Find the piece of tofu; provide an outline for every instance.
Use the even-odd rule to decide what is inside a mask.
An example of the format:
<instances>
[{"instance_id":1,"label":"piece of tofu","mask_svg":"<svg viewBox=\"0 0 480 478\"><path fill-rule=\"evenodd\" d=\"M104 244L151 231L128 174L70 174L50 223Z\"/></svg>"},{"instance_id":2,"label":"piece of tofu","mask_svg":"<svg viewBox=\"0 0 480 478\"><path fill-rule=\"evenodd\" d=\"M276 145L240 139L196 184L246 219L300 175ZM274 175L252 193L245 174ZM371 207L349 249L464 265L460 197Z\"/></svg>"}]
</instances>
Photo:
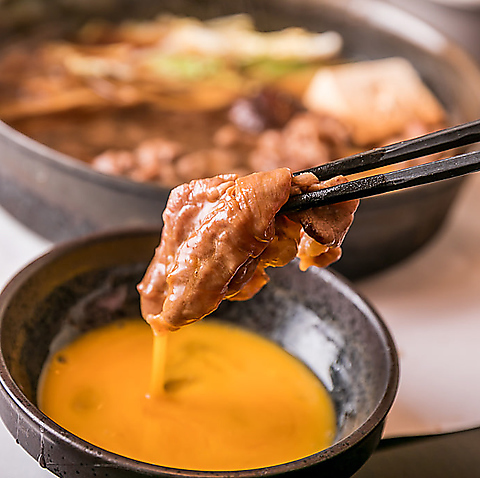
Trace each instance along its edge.
<instances>
[{"instance_id":1,"label":"piece of tofu","mask_svg":"<svg viewBox=\"0 0 480 478\"><path fill-rule=\"evenodd\" d=\"M374 144L402 132L406 125L412 122L420 122L434 126L445 120L445 111L440 103L424 83L410 62L403 58L393 57L385 59L343 64L321 68L316 72L303 97L304 104L308 109L333 116L349 127L354 143L362 146Z\"/></svg>"}]
</instances>

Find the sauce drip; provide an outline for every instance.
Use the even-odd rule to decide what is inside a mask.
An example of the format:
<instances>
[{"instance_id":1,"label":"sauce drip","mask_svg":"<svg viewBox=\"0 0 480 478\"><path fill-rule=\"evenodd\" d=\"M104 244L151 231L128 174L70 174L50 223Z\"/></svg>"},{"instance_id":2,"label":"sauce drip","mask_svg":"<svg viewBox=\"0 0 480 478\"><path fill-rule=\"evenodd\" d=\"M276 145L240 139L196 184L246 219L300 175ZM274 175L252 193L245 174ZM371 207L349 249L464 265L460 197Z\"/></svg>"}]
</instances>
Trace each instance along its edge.
<instances>
[{"instance_id":1,"label":"sauce drip","mask_svg":"<svg viewBox=\"0 0 480 478\"><path fill-rule=\"evenodd\" d=\"M131 320L108 325L85 334L51 357L43 370L38 399L40 409L60 425L89 442L115 453L142 461L170 467L197 470L240 470L274 465L302 458L323 449L332 443L335 431L335 413L329 395L315 375L303 364L274 343L246 330L217 321L202 321L171 334L162 336L156 335L153 341L150 327L141 320Z\"/></svg>"},{"instance_id":2,"label":"sauce drip","mask_svg":"<svg viewBox=\"0 0 480 478\"><path fill-rule=\"evenodd\" d=\"M152 368L149 392L147 396L153 399L157 399L163 396L165 392L165 382L166 360L166 355L169 332L160 332L158 333L154 333L153 337L152 356Z\"/></svg>"}]
</instances>

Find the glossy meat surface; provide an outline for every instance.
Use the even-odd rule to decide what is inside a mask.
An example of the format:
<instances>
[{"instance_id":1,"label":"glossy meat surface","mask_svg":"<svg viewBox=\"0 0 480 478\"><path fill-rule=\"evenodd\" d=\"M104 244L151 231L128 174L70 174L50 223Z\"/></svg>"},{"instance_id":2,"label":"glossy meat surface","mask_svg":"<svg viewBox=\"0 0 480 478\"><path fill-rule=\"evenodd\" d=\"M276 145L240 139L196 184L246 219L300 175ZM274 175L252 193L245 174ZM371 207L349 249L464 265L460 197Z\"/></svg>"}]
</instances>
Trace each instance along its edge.
<instances>
[{"instance_id":1,"label":"glossy meat surface","mask_svg":"<svg viewBox=\"0 0 480 478\"><path fill-rule=\"evenodd\" d=\"M164 214L164 227L160 244L138 289L141 296L142 314L157 333L167 330L174 330L200 319L215 310L223 299L246 300L260 290L269 279L264 269L269 266L284 266L299 253L301 269L305 269L310 265L326 266L340 257L340 244L352 221L358 201L351 202L287 216L277 214L290 195L314 188L323 187L346 180L337 177L327 183L320 183L311 173L293 179L289 168L280 168L272 171L256 173L242 177L232 174L192 181L173 189Z\"/></svg>"}]
</instances>

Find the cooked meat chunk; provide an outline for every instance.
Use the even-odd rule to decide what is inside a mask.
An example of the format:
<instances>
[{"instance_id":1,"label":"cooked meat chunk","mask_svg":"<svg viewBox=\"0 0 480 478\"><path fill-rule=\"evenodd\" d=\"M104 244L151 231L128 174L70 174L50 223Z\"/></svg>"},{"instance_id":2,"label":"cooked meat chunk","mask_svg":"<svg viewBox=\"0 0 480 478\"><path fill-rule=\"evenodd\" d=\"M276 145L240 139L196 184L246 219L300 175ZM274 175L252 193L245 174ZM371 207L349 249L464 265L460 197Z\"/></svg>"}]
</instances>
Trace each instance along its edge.
<instances>
[{"instance_id":1,"label":"cooked meat chunk","mask_svg":"<svg viewBox=\"0 0 480 478\"><path fill-rule=\"evenodd\" d=\"M287 168L270 174L260 174L239 178L235 175L227 175L191 182L173 189L163 216L164 228L160 245L139 289L142 299L142 313L156 330L163 328L173 329L199 319L214 310L224 297L235 292L228 288L229 284L237 284L237 279L243 275L242 282L248 280L255 270L251 261L257 261L261 253L274 238L274 218L276 213L289 197L291 174Z\"/></svg>"},{"instance_id":2,"label":"cooked meat chunk","mask_svg":"<svg viewBox=\"0 0 480 478\"><path fill-rule=\"evenodd\" d=\"M341 245L349 228L358 205L358 201L348 201L340 203L289 214L290 219L301 224L302 228L297 255L300 259L300 269L305 270L312 265L320 267L325 267L331 263L337 261L341 255ZM292 194L297 194L301 192L309 192L346 182L345 178L339 176L320 183L312 173L306 173L294 178L292 190Z\"/></svg>"},{"instance_id":3,"label":"cooked meat chunk","mask_svg":"<svg viewBox=\"0 0 480 478\"><path fill-rule=\"evenodd\" d=\"M351 216L356 210L356 201L349 201L343 203L325 206L320 208L310 209L301 212L289 214L289 217L293 220L300 223L307 234L318 242L327 246L332 247L340 246L351 223ZM294 178L293 185L293 194L316 191L322 188L334 186L346 182L345 178L338 176L329 180L320 183L313 173L306 173Z\"/></svg>"},{"instance_id":4,"label":"cooked meat chunk","mask_svg":"<svg viewBox=\"0 0 480 478\"><path fill-rule=\"evenodd\" d=\"M342 155L343 151L341 147L348 144L347 130L338 122L332 118L326 117L308 112L302 112L295 115L289 120L283 129L279 130L269 129L259 136L256 148L252 152L249 158L249 166L254 170L264 171L275 168L286 166L294 170L301 170L328 162Z\"/></svg>"},{"instance_id":5,"label":"cooked meat chunk","mask_svg":"<svg viewBox=\"0 0 480 478\"><path fill-rule=\"evenodd\" d=\"M167 140L160 138L144 141L134 151L118 150L109 150L95 158L93 166L99 171L109 174L130 176L133 179L139 181L160 181L166 184L171 184L176 182L177 178L172 165L174 160L183 152L183 148L180 143Z\"/></svg>"},{"instance_id":6,"label":"cooked meat chunk","mask_svg":"<svg viewBox=\"0 0 480 478\"><path fill-rule=\"evenodd\" d=\"M192 181L173 189L163 216L164 226L161 241L143 279L138 287L141 298L142 314L157 333L167 330L173 330L200 319L215 310L223 299L245 300L257 293L269 279L264 270L269 266L282 266L294 259L300 244L302 268L308 263L324 266L339 257L341 241L352 221L358 200L328 208L316 208L313 212L292 214L288 217L277 214L291 194L322 186L313 175L301 176L293 184L290 169L281 168L268 172L262 172L243 177L232 174ZM316 238L327 239L324 244L317 243ZM332 181L344 181L340 178Z\"/></svg>"},{"instance_id":7,"label":"cooked meat chunk","mask_svg":"<svg viewBox=\"0 0 480 478\"><path fill-rule=\"evenodd\" d=\"M287 93L266 87L261 90L257 95L250 97L245 97L237 99L232 105L229 111L229 118L232 123L237 126L240 130L258 133L269 128L283 128L287 123L295 114L303 109L301 103L295 98Z\"/></svg>"}]
</instances>

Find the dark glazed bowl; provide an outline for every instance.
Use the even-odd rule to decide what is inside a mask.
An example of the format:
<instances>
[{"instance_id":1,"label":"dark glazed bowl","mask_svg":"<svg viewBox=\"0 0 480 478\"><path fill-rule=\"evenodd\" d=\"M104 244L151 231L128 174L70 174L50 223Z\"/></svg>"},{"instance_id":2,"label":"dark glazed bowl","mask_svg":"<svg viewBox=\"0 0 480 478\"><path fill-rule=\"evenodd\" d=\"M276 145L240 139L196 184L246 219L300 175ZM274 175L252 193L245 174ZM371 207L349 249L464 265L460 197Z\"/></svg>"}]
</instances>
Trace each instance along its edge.
<instances>
[{"instance_id":1,"label":"dark glazed bowl","mask_svg":"<svg viewBox=\"0 0 480 478\"><path fill-rule=\"evenodd\" d=\"M259 28L274 29L297 24L316 31L332 29L340 32L344 39L343 57L353 60L374 59L397 55L408 58L444 105L453 124L478 119L480 111L480 74L475 64L446 38L421 21L383 2L371 0L257 0L252 2L232 0L205 0L200 3L193 0L113 0L93 2L50 0L31 0L24 15L9 2L0 5L0 41L29 33L36 25L61 24L68 31L90 18L103 17L112 19L133 18L150 18L163 10L206 18L238 12L247 12L253 15ZM162 211L169 193L168 189L101 174L80 161L47 148L0 122L0 205L33 230L51 240L60 241L99 231L126 227L160 225ZM403 259L428 241L440 228L464 180L451 180L440 185L420 187L413 190L364 200L345 243L344 254L336 268L352 280L383 269Z\"/></svg>"},{"instance_id":2,"label":"dark glazed bowl","mask_svg":"<svg viewBox=\"0 0 480 478\"><path fill-rule=\"evenodd\" d=\"M374 310L339 276L324 269L301 273L295 263L271 272L271 282L252 300L245 302L225 302L215 314L217 319L235 322L275 341L310 367L326 386L335 404L338 432L334 444L327 449L301 460L267 468L229 472L204 472L172 469L143 463L107 452L80 439L53 422L36 408L36 393L39 374L47 356L58 340L73 336L108 321L139 314L139 302L135 287L142 276L158 240L158 233L146 231L126 231L119 233L103 234L59 246L29 265L10 282L0 296L0 415L12 435L23 448L42 465L58 476L101 477L132 477L136 476L198 478L226 477L239 478L279 475L308 476L313 472L323 477L349 477L368 459L380 440L385 418L394 400L398 381L398 361L395 347L389 332Z\"/></svg>"}]
</instances>

